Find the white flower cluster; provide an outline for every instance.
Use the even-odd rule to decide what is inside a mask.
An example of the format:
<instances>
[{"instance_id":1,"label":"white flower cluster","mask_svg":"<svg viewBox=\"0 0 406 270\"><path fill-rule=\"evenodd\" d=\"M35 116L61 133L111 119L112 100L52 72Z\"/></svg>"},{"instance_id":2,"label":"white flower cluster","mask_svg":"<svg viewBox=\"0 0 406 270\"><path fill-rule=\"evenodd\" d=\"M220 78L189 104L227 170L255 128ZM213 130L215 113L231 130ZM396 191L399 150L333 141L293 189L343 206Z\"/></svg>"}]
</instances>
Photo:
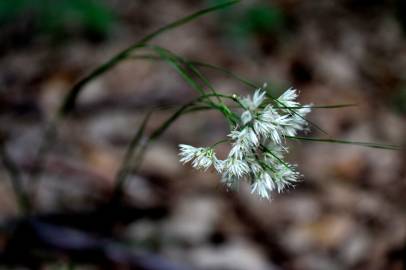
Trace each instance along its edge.
<instances>
[{"instance_id":1,"label":"white flower cluster","mask_svg":"<svg viewBox=\"0 0 406 270\"><path fill-rule=\"evenodd\" d=\"M229 187L233 187L239 184L241 180L246 180L250 185L252 193L256 193L262 198L269 198L271 192L275 190L280 192L297 181L300 175L295 169L294 165L289 164L282 159L287 151L285 136L295 136L299 130L307 129L307 123L304 117L311 111L310 106L302 106L296 101L297 93L295 89L290 88L277 99L268 98L265 91L261 88L255 91L253 97L240 98L239 102L244 110L240 117L240 122L230 133L231 149L226 160L217 159L213 147L197 148L189 145L181 144L180 149L181 162L186 163L191 161L194 168L207 170L211 165L222 177L222 182Z\"/></svg>"}]
</instances>

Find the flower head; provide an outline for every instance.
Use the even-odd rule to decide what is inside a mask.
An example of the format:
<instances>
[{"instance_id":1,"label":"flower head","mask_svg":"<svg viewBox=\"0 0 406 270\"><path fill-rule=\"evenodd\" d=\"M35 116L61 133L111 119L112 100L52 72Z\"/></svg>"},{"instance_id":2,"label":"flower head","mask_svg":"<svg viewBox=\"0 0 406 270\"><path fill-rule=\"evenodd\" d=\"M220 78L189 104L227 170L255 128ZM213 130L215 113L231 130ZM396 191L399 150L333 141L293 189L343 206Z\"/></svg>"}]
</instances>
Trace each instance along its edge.
<instances>
[{"instance_id":1,"label":"flower head","mask_svg":"<svg viewBox=\"0 0 406 270\"><path fill-rule=\"evenodd\" d=\"M260 105L264 102L266 94L267 93L260 88L255 91L253 96L252 97L248 96L245 98L241 100L241 102L247 110L252 111L254 111L259 108Z\"/></svg>"},{"instance_id":2,"label":"flower head","mask_svg":"<svg viewBox=\"0 0 406 270\"><path fill-rule=\"evenodd\" d=\"M241 114L239 123L235 125L228 136L231 141L231 149L226 159L220 160L216 158L213 148L197 148L187 145L180 145L181 153L181 162L185 163L191 161L194 168L206 170L213 165L217 172L222 175L222 182L229 188L237 186L242 180L246 180L250 185L252 193L256 193L260 198L270 198L272 191L281 192L298 181L300 174L296 171L294 166L284 161L284 155L288 150L285 141L285 136L294 136L300 131L306 129L307 123L304 117L311 111L310 106L301 106L296 100L298 95L295 89L290 88L277 99L268 98L265 91L260 88L256 90L253 96L240 99L240 104L243 110Z\"/></svg>"},{"instance_id":3,"label":"flower head","mask_svg":"<svg viewBox=\"0 0 406 270\"><path fill-rule=\"evenodd\" d=\"M249 167L247 163L243 159L239 159L238 157L231 155L226 160L224 166L224 173L225 175L240 179L249 173Z\"/></svg>"},{"instance_id":4,"label":"flower head","mask_svg":"<svg viewBox=\"0 0 406 270\"><path fill-rule=\"evenodd\" d=\"M215 164L216 166L214 167L220 168L218 164L219 164L219 162L216 157L213 149L208 147L206 148L201 147L197 148L189 145L188 145L183 144L179 145L181 151L180 153L181 159L179 160L183 163L186 163L192 161L192 166L197 169L204 169L206 170L211 166Z\"/></svg>"},{"instance_id":5,"label":"flower head","mask_svg":"<svg viewBox=\"0 0 406 270\"><path fill-rule=\"evenodd\" d=\"M300 105L299 103L295 101L297 99L298 95L296 92L296 89L295 89L291 87L287 90L277 99L278 103L279 103L286 107L296 107Z\"/></svg>"},{"instance_id":6,"label":"flower head","mask_svg":"<svg viewBox=\"0 0 406 270\"><path fill-rule=\"evenodd\" d=\"M294 183L298 181L300 176L300 174L296 171L295 170L293 166L278 166L278 170L277 171L274 175L276 188L278 193L280 193L288 187L294 185Z\"/></svg>"},{"instance_id":7,"label":"flower head","mask_svg":"<svg viewBox=\"0 0 406 270\"><path fill-rule=\"evenodd\" d=\"M266 172L263 172L255 181L255 182L251 184L251 193L256 193L261 197L259 198L264 198L269 199L270 194L274 189L274 183L272 178L271 175Z\"/></svg>"},{"instance_id":8,"label":"flower head","mask_svg":"<svg viewBox=\"0 0 406 270\"><path fill-rule=\"evenodd\" d=\"M259 143L259 139L256 133L253 129L249 127L246 127L241 130L234 130L228 135L233 141L233 146L230 153L231 156L236 156L240 158L251 151L253 148L257 147Z\"/></svg>"}]
</instances>

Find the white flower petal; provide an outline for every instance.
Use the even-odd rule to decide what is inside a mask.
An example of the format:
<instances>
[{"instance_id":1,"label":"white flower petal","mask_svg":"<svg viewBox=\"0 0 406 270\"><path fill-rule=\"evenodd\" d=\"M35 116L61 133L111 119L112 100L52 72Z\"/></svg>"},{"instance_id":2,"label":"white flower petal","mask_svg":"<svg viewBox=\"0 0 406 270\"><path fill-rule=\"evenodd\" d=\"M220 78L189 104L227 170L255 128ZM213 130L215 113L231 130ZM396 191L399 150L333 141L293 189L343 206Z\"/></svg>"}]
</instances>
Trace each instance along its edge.
<instances>
[{"instance_id":1,"label":"white flower petal","mask_svg":"<svg viewBox=\"0 0 406 270\"><path fill-rule=\"evenodd\" d=\"M247 110L246 112L245 110L241 116L241 121L243 125L245 125L250 122L253 118L251 112Z\"/></svg>"}]
</instances>

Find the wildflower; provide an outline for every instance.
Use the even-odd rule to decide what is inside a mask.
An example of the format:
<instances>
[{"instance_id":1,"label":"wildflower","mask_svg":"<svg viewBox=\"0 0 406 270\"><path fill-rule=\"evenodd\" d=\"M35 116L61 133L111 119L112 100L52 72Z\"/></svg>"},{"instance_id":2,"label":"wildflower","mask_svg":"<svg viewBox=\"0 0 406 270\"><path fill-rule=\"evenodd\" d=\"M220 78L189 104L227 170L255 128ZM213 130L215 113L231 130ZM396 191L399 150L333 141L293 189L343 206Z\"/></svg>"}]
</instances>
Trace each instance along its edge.
<instances>
[{"instance_id":1,"label":"wildflower","mask_svg":"<svg viewBox=\"0 0 406 270\"><path fill-rule=\"evenodd\" d=\"M276 188L278 193L280 193L285 189L290 186L291 186L296 182L297 182L300 175L297 171L294 170L293 166L288 166L290 167L284 166L278 166L278 171L274 174L275 178L275 182Z\"/></svg>"},{"instance_id":2,"label":"wildflower","mask_svg":"<svg viewBox=\"0 0 406 270\"><path fill-rule=\"evenodd\" d=\"M238 187L240 179L233 176L229 174L225 173L223 173L222 176L221 181L227 188L232 189L236 189Z\"/></svg>"},{"instance_id":3,"label":"wildflower","mask_svg":"<svg viewBox=\"0 0 406 270\"><path fill-rule=\"evenodd\" d=\"M251 173L256 176L260 175L263 171L263 170L262 166L261 166L253 155L246 157L246 160L249 167Z\"/></svg>"},{"instance_id":4,"label":"wildflower","mask_svg":"<svg viewBox=\"0 0 406 270\"><path fill-rule=\"evenodd\" d=\"M265 90L264 92L261 88L256 90L252 98L249 96L248 96L240 101L246 109L250 111L254 111L264 102L266 94Z\"/></svg>"},{"instance_id":5,"label":"wildflower","mask_svg":"<svg viewBox=\"0 0 406 270\"><path fill-rule=\"evenodd\" d=\"M185 163L186 163L190 161L195 158L195 157L202 149L203 148L198 148L188 145L184 144L180 144L179 147L181 151L179 155L181 156L180 162Z\"/></svg>"},{"instance_id":6,"label":"wildflower","mask_svg":"<svg viewBox=\"0 0 406 270\"><path fill-rule=\"evenodd\" d=\"M214 161L213 165L217 172L220 173L224 170L224 161L222 160L220 160L216 158Z\"/></svg>"},{"instance_id":7,"label":"wildflower","mask_svg":"<svg viewBox=\"0 0 406 270\"><path fill-rule=\"evenodd\" d=\"M207 170L208 168L214 164L219 168L218 161L216 157L213 149L208 147L206 148L198 148L188 145L182 144L180 145L179 146L181 151L180 153L181 159L179 160L183 163L186 163L192 161L192 166L197 169L203 169Z\"/></svg>"},{"instance_id":8,"label":"wildflower","mask_svg":"<svg viewBox=\"0 0 406 270\"><path fill-rule=\"evenodd\" d=\"M239 179L249 173L249 168L247 163L243 160L231 155L226 160L224 165L225 175L228 175Z\"/></svg>"},{"instance_id":9,"label":"wildflower","mask_svg":"<svg viewBox=\"0 0 406 270\"><path fill-rule=\"evenodd\" d=\"M253 118L251 111L247 110L248 111L244 111L241 116L241 121L243 125L245 125L250 122Z\"/></svg>"},{"instance_id":10,"label":"wildflower","mask_svg":"<svg viewBox=\"0 0 406 270\"><path fill-rule=\"evenodd\" d=\"M274 184L272 178L267 172L263 172L256 180L252 185L251 183L251 193L256 193L262 198L270 199L269 198L269 194L274 188Z\"/></svg>"},{"instance_id":11,"label":"wildflower","mask_svg":"<svg viewBox=\"0 0 406 270\"><path fill-rule=\"evenodd\" d=\"M252 153L250 152L255 151L255 149L259 144L259 139L257 135L253 129L249 127L246 127L241 130L240 131L236 130L231 131L231 132L228 136L233 140L232 147L230 151L229 156L233 156L239 159L243 159L246 155Z\"/></svg>"},{"instance_id":12,"label":"wildflower","mask_svg":"<svg viewBox=\"0 0 406 270\"><path fill-rule=\"evenodd\" d=\"M288 149L284 146L270 142L267 146L263 146L264 154L264 160L267 164L270 163L276 163L279 161L277 160L282 160L284 156L285 155L283 154L288 152Z\"/></svg>"},{"instance_id":13,"label":"wildflower","mask_svg":"<svg viewBox=\"0 0 406 270\"><path fill-rule=\"evenodd\" d=\"M261 198L270 198L272 191L281 192L298 181L300 174L296 171L294 166L284 161L284 155L288 150L284 140L284 136L295 136L298 132L307 128L307 123L304 117L311 111L310 106L302 106L296 101L297 95L296 89L290 88L277 99L269 99L262 88L256 90L253 96L240 99L239 103L243 110L238 121L228 136L231 143L231 149L226 159L220 160L216 158L213 148L197 148L187 145L180 145L181 153L181 162L186 163L192 161L193 168L206 169L213 166L222 177L222 181L227 187L232 188L238 186L241 181L245 180L250 184L251 192L257 194Z\"/></svg>"},{"instance_id":14,"label":"wildflower","mask_svg":"<svg viewBox=\"0 0 406 270\"><path fill-rule=\"evenodd\" d=\"M241 103L245 109L245 110L241 115L241 121L243 125L245 125L250 122L255 118L256 112L265 100L266 94L265 90L264 92L261 88L256 90L252 98L249 96L246 97L241 100Z\"/></svg>"},{"instance_id":15,"label":"wildflower","mask_svg":"<svg viewBox=\"0 0 406 270\"><path fill-rule=\"evenodd\" d=\"M304 117L311 111L310 106L312 105L306 105L306 107L298 108L300 109L295 110L293 114L289 117L282 123L281 122L281 126L283 126L283 131L284 135L291 136L295 136L299 130L306 130L308 124Z\"/></svg>"},{"instance_id":16,"label":"wildflower","mask_svg":"<svg viewBox=\"0 0 406 270\"><path fill-rule=\"evenodd\" d=\"M277 99L278 103L279 103L285 107L296 107L300 105L299 103L295 101L298 96L297 92L296 94L296 89L295 89L291 87L287 90Z\"/></svg>"},{"instance_id":17,"label":"wildflower","mask_svg":"<svg viewBox=\"0 0 406 270\"><path fill-rule=\"evenodd\" d=\"M251 185L251 193L256 193L261 197L259 198L264 198L269 199L269 193L268 188L265 182L261 181L258 181Z\"/></svg>"},{"instance_id":18,"label":"wildflower","mask_svg":"<svg viewBox=\"0 0 406 270\"><path fill-rule=\"evenodd\" d=\"M275 143L279 144L281 143L281 139L283 132L283 126L285 123L288 116L286 115L279 115L277 111L270 105L267 105L261 113L259 117L258 122L263 123L261 126L257 123L257 128L259 133L263 134L264 136L272 139ZM260 128L263 127L263 129Z\"/></svg>"}]
</instances>

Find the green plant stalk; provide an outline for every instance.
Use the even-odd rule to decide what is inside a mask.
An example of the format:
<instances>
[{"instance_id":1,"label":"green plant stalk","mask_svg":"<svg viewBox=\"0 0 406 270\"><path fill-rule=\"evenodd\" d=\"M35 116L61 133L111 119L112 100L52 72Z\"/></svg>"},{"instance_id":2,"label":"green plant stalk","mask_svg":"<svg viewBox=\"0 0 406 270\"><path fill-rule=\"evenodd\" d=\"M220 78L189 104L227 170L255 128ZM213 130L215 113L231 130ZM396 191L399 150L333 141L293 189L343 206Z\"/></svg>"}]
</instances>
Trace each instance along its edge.
<instances>
[{"instance_id":1,"label":"green plant stalk","mask_svg":"<svg viewBox=\"0 0 406 270\"><path fill-rule=\"evenodd\" d=\"M263 151L268 153L274 157L274 158L288 169L291 169L291 167L284 161L277 156L270 150L265 146L261 144L262 145L260 145Z\"/></svg>"},{"instance_id":2,"label":"green plant stalk","mask_svg":"<svg viewBox=\"0 0 406 270\"><path fill-rule=\"evenodd\" d=\"M341 144L347 144L361 146L365 147L381 149L390 150L398 150L402 149L400 147L395 145L381 144L366 142L351 141L343 140L331 139L315 138L311 137L291 136L284 136L287 138L293 140L311 141L314 142L332 143Z\"/></svg>"},{"instance_id":3,"label":"green plant stalk","mask_svg":"<svg viewBox=\"0 0 406 270\"><path fill-rule=\"evenodd\" d=\"M219 71L233 78L247 86L254 89L258 88L258 87L255 83L248 80L224 68L206 63L198 61L192 60L187 61L187 62L191 64L196 66L203 67ZM144 54L142 55L132 55L130 59L138 59L155 60L159 61L163 60L159 57L154 55ZM185 59L183 60L186 61Z\"/></svg>"},{"instance_id":4,"label":"green plant stalk","mask_svg":"<svg viewBox=\"0 0 406 270\"><path fill-rule=\"evenodd\" d=\"M126 180L131 169L131 164L133 156L136 151L139 144L142 139L145 132L146 125L152 113L150 110L145 116L140 125L135 135L131 140L126 150L126 152L120 168L116 176L116 180L115 185L113 197L118 197L121 195L122 189Z\"/></svg>"},{"instance_id":5,"label":"green plant stalk","mask_svg":"<svg viewBox=\"0 0 406 270\"><path fill-rule=\"evenodd\" d=\"M181 116L187 113L191 112L195 112L201 110L207 110L209 106L205 106L201 108L198 107L194 108L199 99L198 100L190 102L182 106L177 110L163 123L149 135L145 142L141 142L144 134L145 126L147 122L149 117L144 118L144 120L141 126L131 141L128 147L123 163L116 178L115 193L115 200L122 194L122 190L128 180L128 176L130 172L135 173L138 171L142 163L145 151L149 145L163 134L171 125L175 121ZM211 106L210 109L214 109ZM134 160L135 164L132 164Z\"/></svg>"},{"instance_id":6,"label":"green plant stalk","mask_svg":"<svg viewBox=\"0 0 406 270\"><path fill-rule=\"evenodd\" d=\"M210 105L217 108L226 118L229 122L231 126L235 126L237 123L237 116L232 112L228 108L221 100L219 97L220 95L210 86L212 90L212 94L208 96L205 92L204 88L197 83L188 73L186 69L184 69L181 65L183 62L182 58L179 57L167 50L161 47L157 46L149 46L152 48L159 54L162 59L166 61L170 65L175 68L176 71L184 78L187 83L199 93L200 93L201 97L205 96L207 98ZM221 101L219 105L214 103L209 97L214 96ZM201 73L197 73L198 77L203 76ZM204 82L208 81L203 77Z\"/></svg>"},{"instance_id":7,"label":"green plant stalk","mask_svg":"<svg viewBox=\"0 0 406 270\"><path fill-rule=\"evenodd\" d=\"M197 83L188 73L180 64L178 60L178 58L174 57L173 54L168 53L168 51L158 46L153 46L154 50L159 54L162 59L175 69L180 76L194 89L201 95L205 95L205 93L204 88Z\"/></svg>"},{"instance_id":8,"label":"green plant stalk","mask_svg":"<svg viewBox=\"0 0 406 270\"><path fill-rule=\"evenodd\" d=\"M170 55L172 59L175 59L175 61L183 64L192 72L211 90L212 94L212 96L215 96L220 104L225 105L220 98L220 93L216 92L213 86L209 81L195 66L191 61L188 61L183 58L178 56L172 52L167 49L163 48L159 46L150 46L150 48L155 49L153 50L157 51L160 56L160 57L149 55L139 57L135 56L132 56L133 59L138 59L159 60L164 60L162 56L163 51L166 54ZM204 91L201 91L201 94L204 95ZM224 95L222 95L222 97L227 97ZM177 69L179 65L176 65ZM211 97L208 94L207 97Z\"/></svg>"}]
</instances>

